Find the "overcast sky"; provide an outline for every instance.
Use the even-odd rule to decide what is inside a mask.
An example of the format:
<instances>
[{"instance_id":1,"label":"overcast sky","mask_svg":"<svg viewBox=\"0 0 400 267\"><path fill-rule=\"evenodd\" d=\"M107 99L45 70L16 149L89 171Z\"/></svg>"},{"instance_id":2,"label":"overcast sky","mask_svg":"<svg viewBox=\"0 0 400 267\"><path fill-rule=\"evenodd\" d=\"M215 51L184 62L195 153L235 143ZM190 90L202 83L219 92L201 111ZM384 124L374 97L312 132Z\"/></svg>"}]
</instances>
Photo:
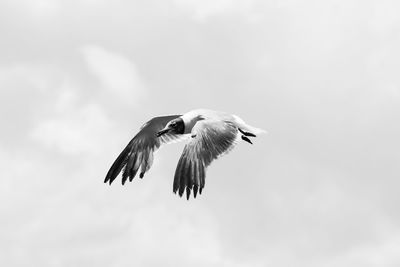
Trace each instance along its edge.
<instances>
[{"instance_id":1,"label":"overcast sky","mask_svg":"<svg viewBox=\"0 0 400 267\"><path fill-rule=\"evenodd\" d=\"M72 0L0 0L0 204L0 266L188 266L241 267L400 266L400 260L400 22L398 1L330 0L326 1L268 0L241 1L225 0L158 0L140 1ZM269 134L257 138L252 146L244 142L208 168L206 186L201 197L188 201L172 193L173 174L184 144L166 145L157 154L152 168L143 180L137 179L123 186L118 182L110 186L103 184L104 176L117 155L145 121L158 115L183 113L196 108L209 108L237 114L251 125L268 130Z\"/></svg>"}]
</instances>

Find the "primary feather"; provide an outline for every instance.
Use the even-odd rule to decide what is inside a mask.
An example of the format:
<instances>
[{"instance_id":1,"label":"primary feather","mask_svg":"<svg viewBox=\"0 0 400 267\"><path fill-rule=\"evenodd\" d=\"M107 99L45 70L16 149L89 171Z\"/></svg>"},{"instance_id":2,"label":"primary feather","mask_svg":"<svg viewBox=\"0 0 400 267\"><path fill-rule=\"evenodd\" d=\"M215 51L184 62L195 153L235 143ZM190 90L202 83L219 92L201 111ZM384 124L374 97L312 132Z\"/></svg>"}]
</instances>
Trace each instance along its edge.
<instances>
[{"instance_id":1,"label":"primary feather","mask_svg":"<svg viewBox=\"0 0 400 267\"><path fill-rule=\"evenodd\" d=\"M155 117L143 125L140 130L127 145L117 158L112 165L105 178L104 182L111 184L116 178L123 168L122 183L123 184L128 180L132 181L141 166L141 179L150 168L153 160L153 152L159 148L163 144L179 139L180 135L169 134L163 138L157 138L156 133L165 127L166 124L173 119L177 118L181 115L171 115L167 116Z\"/></svg>"}]
</instances>

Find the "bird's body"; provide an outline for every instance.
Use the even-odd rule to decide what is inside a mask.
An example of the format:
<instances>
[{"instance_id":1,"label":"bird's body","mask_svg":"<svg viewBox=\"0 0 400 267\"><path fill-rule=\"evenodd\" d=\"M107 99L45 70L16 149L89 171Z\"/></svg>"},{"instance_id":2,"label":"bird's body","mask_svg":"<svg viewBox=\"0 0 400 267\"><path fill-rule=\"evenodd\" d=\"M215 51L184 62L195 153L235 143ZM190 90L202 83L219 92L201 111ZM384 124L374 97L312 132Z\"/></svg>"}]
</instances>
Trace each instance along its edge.
<instances>
[{"instance_id":1,"label":"bird's body","mask_svg":"<svg viewBox=\"0 0 400 267\"><path fill-rule=\"evenodd\" d=\"M192 129L199 120L212 120L227 121L233 123L238 128L257 134L264 133L265 131L248 125L240 118L238 116L224 112L205 109L196 109L186 113L181 116L185 124L185 134L191 134Z\"/></svg>"},{"instance_id":2,"label":"bird's body","mask_svg":"<svg viewBox=\"0 0 400 267\"><path fill-rule=\"evenodd\" d=\"M104 181L112 183L122 170L122 184L124 184L129 177L129 181L133 180L140 167L140 179L150 169L153 159L153 152L163 144L181 140L190 137L190 141L186 144L176 170L174 179L173 192L178 192L181 197L185 190L188 199L192 190L195 198L198 192L201 193L205 183L205 171L207 166L215 159L231 150L238 141L241 133L241 139L247 142L252 143L248 137L253 137L265 131L248 125L236 115L232 115L228 113L203 109L197 109L188 112L182 115L176 115L156 117L144 124L137 135L133 138L112 165Z\"/></svg>"}]
</instances>

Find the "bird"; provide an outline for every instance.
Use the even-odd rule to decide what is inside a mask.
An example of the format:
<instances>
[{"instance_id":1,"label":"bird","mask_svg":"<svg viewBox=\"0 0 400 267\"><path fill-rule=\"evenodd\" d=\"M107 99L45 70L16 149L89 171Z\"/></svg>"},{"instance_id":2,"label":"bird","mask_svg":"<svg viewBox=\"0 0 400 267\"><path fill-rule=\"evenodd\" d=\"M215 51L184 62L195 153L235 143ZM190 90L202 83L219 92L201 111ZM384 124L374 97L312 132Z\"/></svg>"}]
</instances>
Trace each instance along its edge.
<instances>
[{"instance_id":1,"label":"bird","mask_svg":"<svg viewBox=\"0 0 400 267\"><path fill-rule=\"evenodd\" d=\"M122 171L122 186L127 180L132 181L140 169L139 177L143 178L145 173L149 170L153 162L153 154L162 145L184 140L187 140L176 168L173 184L173 193L178 193L180 197L186 192L186 197L188 201L192 190L194 199L198 193L201 194L205 185L206 169L214 160L228 153L241 140L253 145L253 142L249 139L267 131L248 125L238 116L225 112L206 109L196 109L180 115L171 115L154 117L142 125L139 131L126 146L112 164L105 178L104 183L112 184Z\"/></svg>"}]
</instances>

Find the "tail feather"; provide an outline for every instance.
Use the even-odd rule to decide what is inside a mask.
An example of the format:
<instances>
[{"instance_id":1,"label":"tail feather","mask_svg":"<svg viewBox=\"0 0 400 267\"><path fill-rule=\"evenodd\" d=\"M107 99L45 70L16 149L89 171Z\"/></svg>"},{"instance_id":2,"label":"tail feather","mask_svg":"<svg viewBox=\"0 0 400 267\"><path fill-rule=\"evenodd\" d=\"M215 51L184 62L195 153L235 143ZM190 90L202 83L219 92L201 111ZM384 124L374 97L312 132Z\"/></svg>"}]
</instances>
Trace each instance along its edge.
<instances>
[{"instance_id":1,"label":"tail feather","mask_svg":"<svg viewBox=\"0 0 400 267\"><path fill-rule=\"evenodd\" d=\"M258 128L245 124L244 124L241 129L245 130L246 132L251 133L257 136L263 134L267 134L267 131L266 131L262 129Z\"/></svg>"},{"instance_id":2,"label":"tail feather","mask_svg":"<svg viewBox=\"0 0 400 267\"><path fill-rule=\"evenodd\" d=\"M239 128L248 133L249 133L256 135L265 134L268 132L264 130L256 127L251 126L247 124L239 117L235 115L233 115L233 116L238 127Z\"/></svg>"}]
</instances>

